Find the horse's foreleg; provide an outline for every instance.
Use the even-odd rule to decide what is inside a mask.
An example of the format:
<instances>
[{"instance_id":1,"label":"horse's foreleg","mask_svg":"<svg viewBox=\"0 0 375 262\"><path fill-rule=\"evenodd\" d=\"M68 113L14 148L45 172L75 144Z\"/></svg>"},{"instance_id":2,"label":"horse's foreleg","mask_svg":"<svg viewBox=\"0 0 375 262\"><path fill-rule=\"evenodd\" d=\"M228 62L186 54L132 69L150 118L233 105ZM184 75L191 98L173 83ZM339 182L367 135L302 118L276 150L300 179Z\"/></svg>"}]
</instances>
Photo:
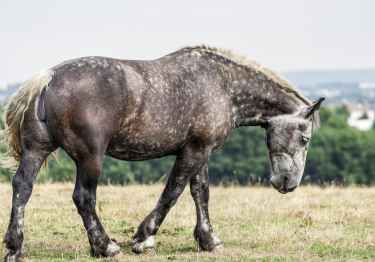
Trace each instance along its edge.
<instances>
[{"instance_id":1,"label":"horse's foreleg","mask_svg":"<svg viewBox=\"0 0 375 262\"><path fill-rule=\"evenodd\" d=\"M3 242L9 250L4 259L7 262L27 261L27 253L23 245L24 235L23 231L24 221L24 215L25 207L31 195L35 178L46 156L45 154L39 154L25 150L24 152L17 171L12 181L13 192L11 216L7 232L6 233Z\"/></svg>"},{"instance_id":2,"label":"horse's foreleg","mask_svg":"<svg viewBox=\"0 0 375 262\"><path fill-rule=\"evenodd\" d=\"M87 232L90 245L90 252L93 257L113 257L121 254L121 248L116 243L111 240L105 231L99 219L95 210L96 200L96 191L101 172L102 164L101 159L96 160L91 158L90 160L80 161L77 165L77 174L76 183L73 195L73 200L82 219Z\"/></svg>"},{"instance_id":3,"label":"horse's foreleg","mask_svg":"<svg viewBox=\"0 0 375 262\"><path fill-rule=\"evenodd\" d=\"M209 196L209 180L208 165L208 161L201 169L190 181L190 191L193 198L196 206L197 220L197 224L194 231L194 238L199 244L200 249L206 251L220 251L224 249L220 240L214 233L210 221L208 208Z\"/></svg>"},{"instance_id":4,"label":"horse's foreleg","mask_svg":"<svg viewBox=\"0 0 375 262\"><path fill-rule=\"evenodd\" d=\"M184 151L184 154L178 156L172 170L165 188L155 208L145 219L140 225L136 234L134 237L135 241L132 245L132 252L139 253L153 254L155 253L154 249L155 241L154 237L167 214L177 201L186 186L187 182L194 176L207 161L209 157L209 153L203 152L189 151Z\"/></svg>"}]
</instances>

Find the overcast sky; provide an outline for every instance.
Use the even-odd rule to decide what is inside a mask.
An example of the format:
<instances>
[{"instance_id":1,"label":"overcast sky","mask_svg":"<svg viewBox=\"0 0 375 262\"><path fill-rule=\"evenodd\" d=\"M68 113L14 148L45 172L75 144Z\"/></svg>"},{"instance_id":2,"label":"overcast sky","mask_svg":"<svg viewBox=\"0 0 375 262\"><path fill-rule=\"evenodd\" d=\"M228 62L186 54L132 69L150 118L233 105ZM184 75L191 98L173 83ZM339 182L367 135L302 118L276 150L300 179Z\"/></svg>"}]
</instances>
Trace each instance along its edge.
<instances>
[{"instance_id":1,"label":"overcast sky","mask_svg":"<svg viewBox=\"0 0 375 262\"><path fill-rule=\"evenodd\" d=\"M129 0L83 1L75 0L53 1L31 0L33 1L0 0L0 88L22 81L41 69L47 69L66 60L79 57L96 55L127 59L155 59L186 45L207 44L234 49L279 72L309 69L332 69L375 68L375 0L308 0L216 1L133 1Z\"/></svg>"}]
</instances>

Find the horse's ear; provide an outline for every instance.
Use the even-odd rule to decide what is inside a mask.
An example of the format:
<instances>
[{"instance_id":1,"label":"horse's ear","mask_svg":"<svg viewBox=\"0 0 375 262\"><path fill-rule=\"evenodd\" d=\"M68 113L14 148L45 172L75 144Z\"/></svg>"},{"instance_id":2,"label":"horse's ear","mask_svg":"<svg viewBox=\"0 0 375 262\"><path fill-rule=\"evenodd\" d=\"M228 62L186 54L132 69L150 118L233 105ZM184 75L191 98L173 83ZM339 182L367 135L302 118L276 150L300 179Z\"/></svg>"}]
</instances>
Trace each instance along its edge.
<instances>
[{"instance_id":1,"label":"horse's ear","mask_svg":"<svg viewBox=\"0 0 375 262\"><path fill-rule=\"evenodd\" d=\"M320 108L321 104L325 98L322 97L316 100L316 101L311 104L313 105L308 106L307 111L305 115L305 118L309 118L312 115Z\"/></svg>"}]
</instances>

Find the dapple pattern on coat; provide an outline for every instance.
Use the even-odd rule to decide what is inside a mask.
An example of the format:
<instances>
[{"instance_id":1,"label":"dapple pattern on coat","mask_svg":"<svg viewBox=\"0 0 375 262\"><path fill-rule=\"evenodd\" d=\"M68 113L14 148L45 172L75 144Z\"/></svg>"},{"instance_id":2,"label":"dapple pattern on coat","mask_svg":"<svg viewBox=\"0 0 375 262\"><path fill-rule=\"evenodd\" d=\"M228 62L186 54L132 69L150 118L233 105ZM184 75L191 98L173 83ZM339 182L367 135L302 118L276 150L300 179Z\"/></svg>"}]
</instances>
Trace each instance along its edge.
<instances>
[{"instance_id":1,"label":"dapple pattern on coat","mask_svg":"<svg viewBox=\"0 0 375 262\"><path fill-rule=\"evenodd\" d=\"M39 74L43 84L46 80L48 85L33 85L32 79L27 81L8 103L5 114L7 127L0 135L4 135L6 144L11 147L15 145L23 150L17 150L10 156L14 166L19 165L13 180L13 201L11 218L4 241L9 251L5 258L6 261L21 261L27 257L23 244L23 221L25 206L31 194L37 172L50 154L60 147L73 159L77 168L76 185L73 194L73 199L87 231L92 257L113 257L122 253L115 241L111 240L103 228L95 211L96 191L102 168L103 155L127 161L140 161L176 154L176 160L164 190L156 206L139 226L132 249L135 253L153 254L156 234L166 215L176 202L189 181L197 213L197 224L194 231L194 236L202 251L218 251L223 249L222 243L213 231L208 213L209 187L208 163L211 153L219 149L234 128L242 126L263 126L266 130L266 143L272 171L271 184L281 193L292 192L298 185L302 176L313 125L318 126L319 120L317 112L324 97L312 103L284 78L254 62L232 52L204 46L184 48L159 59L151 61L122 60L102 57L86 57L67 61ZM14 128L12 120L21 118L19 129Z\"/></svg>"}]
</instances>

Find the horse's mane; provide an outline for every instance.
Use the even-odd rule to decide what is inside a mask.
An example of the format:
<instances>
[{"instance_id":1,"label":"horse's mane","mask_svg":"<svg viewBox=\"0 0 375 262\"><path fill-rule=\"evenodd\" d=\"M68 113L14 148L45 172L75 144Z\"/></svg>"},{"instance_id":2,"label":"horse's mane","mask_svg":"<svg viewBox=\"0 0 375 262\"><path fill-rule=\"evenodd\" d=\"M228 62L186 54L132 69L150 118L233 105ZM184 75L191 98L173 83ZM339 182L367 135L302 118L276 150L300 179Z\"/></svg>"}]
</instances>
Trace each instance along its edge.
<instances>
[{"instance_id":1,"label":"horse's mane","mask_svg":"<svg viewBox=\"0 0 375 262\"><path fill-rule=\"evenodd\" d=\"M235 52L231 49L225 49L216 47L208 46L203 44L201 45L191 46L187 46L179 49L183 51L196 50L212 52L219 55L226 57L230 60L242 65L250 68L264 75L272 81L276 83L286 92L296 97L298 101L308 106L312 104L312 102L302 95L302 93L292 84L286 79L272 70L268 68L261 65L261 64L254 60L249 59L248 57L242 54ZM316 112L313 117L313 123L314 129L318 129L320 125L319 116Z\"/></svg>"}]
</instances>

